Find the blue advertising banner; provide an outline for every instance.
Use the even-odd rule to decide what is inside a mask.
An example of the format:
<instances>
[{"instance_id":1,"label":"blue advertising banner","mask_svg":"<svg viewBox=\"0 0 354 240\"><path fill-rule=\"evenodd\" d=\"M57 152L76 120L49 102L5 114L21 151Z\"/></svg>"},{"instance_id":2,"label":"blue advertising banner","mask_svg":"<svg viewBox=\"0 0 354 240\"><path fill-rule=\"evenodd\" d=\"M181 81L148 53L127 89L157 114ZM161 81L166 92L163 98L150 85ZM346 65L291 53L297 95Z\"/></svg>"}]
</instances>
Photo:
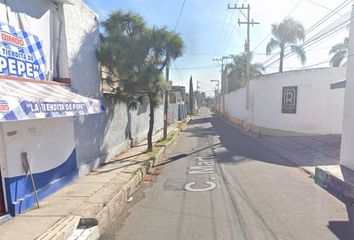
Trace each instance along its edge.
<instances>
[{"instance_id":1,"label":"blue advertising banner","mask_svg":"<svg viewBox=\"0 0 354 240\"><path fill-rule=\"evenodd\" d=\"M32 79L37 80L46 80L45 74L46 70L45 63L45 57L40 39L36 36L8 25L0 22L0 75L4 75L8 76Z\"/></svg>"}]
</instances>

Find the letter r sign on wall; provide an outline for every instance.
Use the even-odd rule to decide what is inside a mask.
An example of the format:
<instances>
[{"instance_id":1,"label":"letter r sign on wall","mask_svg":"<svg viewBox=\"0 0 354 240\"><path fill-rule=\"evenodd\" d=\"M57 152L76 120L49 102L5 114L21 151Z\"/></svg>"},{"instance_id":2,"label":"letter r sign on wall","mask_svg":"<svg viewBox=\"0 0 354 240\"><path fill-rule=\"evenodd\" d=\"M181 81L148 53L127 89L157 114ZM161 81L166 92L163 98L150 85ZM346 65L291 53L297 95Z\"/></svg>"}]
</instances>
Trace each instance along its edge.
<instances>
[{"instance_id":1,"label":"letter r sign on wall","mask_svg":"<svg viewBox=\"0 0 354 240\"><path fill-rule=\"evenodd\" d=\"M286 86L288 87L283 87L282 96L282 113L285 113L296 114L297 106L297 86Z\"/></svg>"}]
</instances>

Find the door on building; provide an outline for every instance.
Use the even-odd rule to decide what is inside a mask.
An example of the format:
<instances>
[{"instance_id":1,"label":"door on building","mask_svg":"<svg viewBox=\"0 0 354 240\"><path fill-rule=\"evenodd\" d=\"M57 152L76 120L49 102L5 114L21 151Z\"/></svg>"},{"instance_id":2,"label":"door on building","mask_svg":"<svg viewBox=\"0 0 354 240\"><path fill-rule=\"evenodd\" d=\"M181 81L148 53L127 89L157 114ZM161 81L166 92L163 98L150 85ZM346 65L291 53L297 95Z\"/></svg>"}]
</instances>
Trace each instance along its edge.
<instances>
[{"instance_id":1,"label":"door on building","mask_svg":"<svg viewBox=\"0 0 354 240\"><path fill-rule=\"evenodd\" d=\"M6 213L5 205L3 191L3 187L1 173L0 171L0 216Z\"/></svg>"}]
</instances>

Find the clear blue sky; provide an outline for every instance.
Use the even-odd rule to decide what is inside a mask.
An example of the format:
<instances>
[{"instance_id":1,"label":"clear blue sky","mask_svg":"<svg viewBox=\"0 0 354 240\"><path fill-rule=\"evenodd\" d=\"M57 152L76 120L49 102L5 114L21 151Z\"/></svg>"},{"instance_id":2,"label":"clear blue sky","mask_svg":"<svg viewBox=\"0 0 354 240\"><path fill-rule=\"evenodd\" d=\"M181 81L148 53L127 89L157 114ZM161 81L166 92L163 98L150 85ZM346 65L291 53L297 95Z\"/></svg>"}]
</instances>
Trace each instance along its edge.
<instances>
[{"instance_id":1,"label":"clear blue sky","mask_svg":"<svg viewBox=\"0 0 354 240\"><path fill-rule=\"evenodd\" d=\"M279 23L285 16L290 16L301 22L307 30L315 23L344 1L322 0L250 0L246 1L240 0L186 0L184 8L176 32L180 33L185 43L186 47L184 56L173 63L171 67L171 79L175 85L184 85L188 88L189 77L193 75L194 84L199 80L202 91L211 91L214 86L210 79L220 79L220 67L211 59L224 55L237 54L243 51L246 34L246 25L238 26L237 19L245 20L242 14L237 10L228 10L226 5L238 3L239 7L243 3L251 5L251 18L261 23L251 28L251 48L255 53L255 62L262 63L270 57L265 55L265 47L270 38L270 27L272 23ZM111 11L120 9L137 13L143 16L148 25L166 26L173 31L184 0L86 0L87 4L98 14L101 21L105 19ZM327 41L323 41L307 49L307 66L315 65L319 67L328 66L328 52L331 46L341 41L349 32L344 29ZM312 34L318 32L327 25L349 12L351 8L349 4L342 9L326 22L314 30ZM293 70L303 67L295 58L290 58L284 65L285 70ZM278 69L276 63L268 69L269 73ZM326 63L317 65L321 61ZM311 37L310 33L307 38Z\"/></svg>"}]
</instances>

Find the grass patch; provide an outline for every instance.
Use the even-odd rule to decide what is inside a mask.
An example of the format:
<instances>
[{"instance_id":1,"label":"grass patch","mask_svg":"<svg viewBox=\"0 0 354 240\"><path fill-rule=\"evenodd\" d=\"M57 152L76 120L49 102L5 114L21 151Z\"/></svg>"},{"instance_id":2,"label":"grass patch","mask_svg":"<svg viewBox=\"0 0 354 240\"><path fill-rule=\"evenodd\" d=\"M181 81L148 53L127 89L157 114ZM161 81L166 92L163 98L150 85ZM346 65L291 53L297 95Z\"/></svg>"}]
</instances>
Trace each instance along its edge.
<instances>
[{"instance_id":1,"label":"grass patch","mask_svg":"<svg viewBox=\"0 0 354 240\"><path fill-rule=\"evenodd\" d=\"M176 131L173 131L169 133L168 134L166 138L167 139L161 139L156 142L158 143L154 145L158 147L159 147L163 145L165 145L171 141L176 134Z\"/></svg>"},{"instance_id":2,"label":"grass patch","mask_svg":"<svg viewBox=\"0 0 354 240\"><path fill-rule=\"evenodd\" d=\"M149 160L144 161L142 164L145 169L148 169L153 161L155 161L153 159L149 159Z\"/></svg>"},{"instance_id":3,"label":"grass patch","mask_svg":"<svg viewBox=\"0 0 354 240\"><path fill-rule=\"evenodd\" d=\"M156 147L154 146L151 152L148 152L150 159L151 160L155 161L156 160L156 156L160 149L160 147Z\"/></svg>"}]
</instances>

